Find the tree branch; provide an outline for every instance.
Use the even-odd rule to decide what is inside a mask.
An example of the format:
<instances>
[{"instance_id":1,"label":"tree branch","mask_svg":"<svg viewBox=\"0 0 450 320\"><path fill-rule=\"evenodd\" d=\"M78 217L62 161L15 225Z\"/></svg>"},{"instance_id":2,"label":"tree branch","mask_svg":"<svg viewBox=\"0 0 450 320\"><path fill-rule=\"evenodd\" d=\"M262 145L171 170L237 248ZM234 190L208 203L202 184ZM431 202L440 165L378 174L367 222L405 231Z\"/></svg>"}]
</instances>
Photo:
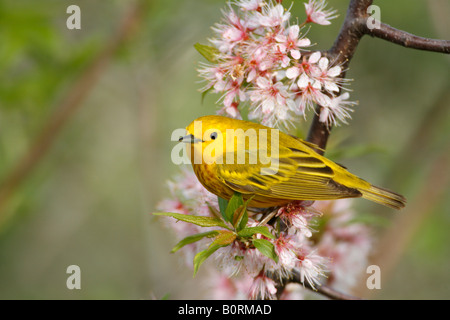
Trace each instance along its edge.
<instances>
[{"instance_id":1,"label":"tree branch","mask_svg":"<svg viewBox=\"0 0 450 320\"><path fill-rule=\"evenodd\" d=\"M403 46L407 48L411 48L415 49L450 54L450 41L446 40L442 40L425 38L414 35L404 31L394 28L389 25L384 23L380 23L380 26L376 28L370 29L366 27L365 34L382 39L386 40L393 43Z\"/></svg>"},{"instance_id":2,"label":"tree branch","mask_svg":"<svg viewBox=\"0 0 450 320\"><path fill-rule=\"evenodd\" d=\"M344 22L338 35L332 47L325 53L334 64L342 66L343 71L340 77L344 78L349 64L364 33L363 20L359 18L367 16L367 8L372 4L373 0L351 0L348 8ZM332 127L328 127L325 123L321 122L319 118L322 107L318 104L316 108L316 113L313 119L308 135L307 140L317 145L324 150L326 146ZM322 154L325 151L319 150L315 150Z\"/></svg>"}]
</instances>

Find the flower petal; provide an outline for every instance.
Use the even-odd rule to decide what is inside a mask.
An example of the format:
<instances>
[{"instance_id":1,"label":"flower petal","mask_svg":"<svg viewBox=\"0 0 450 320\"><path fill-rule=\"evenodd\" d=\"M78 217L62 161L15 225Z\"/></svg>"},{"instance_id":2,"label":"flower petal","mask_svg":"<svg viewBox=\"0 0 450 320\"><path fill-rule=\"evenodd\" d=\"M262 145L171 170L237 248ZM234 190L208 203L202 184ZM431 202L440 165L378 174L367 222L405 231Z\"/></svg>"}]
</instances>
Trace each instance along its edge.
<instances>
[{"instance_id":1,"label":"flower petal","mask_svg":"<svg viewBox=\"0 0 450 320\"><path fill-rule=\"evenodd\" d=\"M323 57L319 60L318 64L320 69L323 71L327 70L329 63L329 62L328 58L324 57Z\"/></svg>"},{"instance_id":2,"label":"flower petal","mask_svg":"<svg viewBox=\"0 0 450 320\"><path fill-rule=\"evenodd\" d=\"M297 60L299 60L301 56L300 51L298 50L290 50L290 53L293 58Z\"/></svg>"},{"instance_id":3,"label":"flower petal","mask_svg":"<svg viewBox=\"0 0 450 320\"><path fill-rule=\"evenodd\" d=\"M305 74L307 73L302 73L297 83L298 87L301 88L306 88L309 84L310 82L310 78Z\"/></svg>"},{"instance_id":4,"label":"flower petal","mask_svg":"<svg viewBox=\"0 0 450 320\"><path fill-rule=\"evenodd\" d=\"M327 74L329 74L327 75L331 77L335 77L339 75L340 75L340 74L342 70L340 66L337 66L330 68Z\"/></svg>"},{"instance_id":5,"label":"flower petal","mask_svg":"<svg viewBox=\"0 0 450 320\"><path fill-rule=\"evenodd\" d=\"M321 52L319 51L317 51L312 54L311 55L308 60L309 63L317 63L321 57Z\"/></svg>"},{"instance_id":6,"label":"flower petal","mask_svg":"<svg viewBox=\"0 0 450 320\"><path fill-rule=\"evenodd\" d=\"M292 67L286 70L286 77L289 79L293 79L298 77L300 73L300 69L297 67Z\"/></svg>"}]
</instances>

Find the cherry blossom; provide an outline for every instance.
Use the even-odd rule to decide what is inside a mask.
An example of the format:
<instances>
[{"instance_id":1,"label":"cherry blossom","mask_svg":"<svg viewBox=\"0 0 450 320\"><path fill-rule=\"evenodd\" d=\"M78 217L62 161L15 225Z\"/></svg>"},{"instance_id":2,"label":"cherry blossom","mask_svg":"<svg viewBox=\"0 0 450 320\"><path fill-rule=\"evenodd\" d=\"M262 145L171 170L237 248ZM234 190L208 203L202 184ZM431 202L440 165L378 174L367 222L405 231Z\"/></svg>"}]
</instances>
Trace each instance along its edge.
<instances>
[{"instance_id":1,"label":"cherry blossom","mask_svg":"<svg viewBox=\"0 0 450 320\"><path fill-rule=\"evenodd\" d=\"M313 289L315 286L320 284L320 278L325 275L325 267L327 263L327 258L321 256L317 254L314 251L306 254L300 253L297 255L298 261L298 268L300 275L300 279L303 284L306 280Z\"/></svg>"},{"instance_id":2,"label":"cherry blossom","mask_svg":"<svg viewBox=\"0 0 450 320\"><path fill-rule=\"evenodd\" d=\"M217 102L224 105L218 112L235 118L241 117L241 108L248 107L250 118L270 126L287 127L301 116L306 119L308 110L314 110L316 104L326 107L321 114L323 122L331 124L345 123L353 103L338 103L336 99L349 81L341 78L342 67L333 65L320 51L310 52L305 49L311 46L311 41L302 31L302 26L307 22L324 23L332 18L335 11L326 9L326 1L309 1L305 6L308 20L302 25L290 24L290 8L283 7L281 1L238 0L229 4L227 10L223 10L224 20L212 28L216 36L208 40L218 52L214 63L200 65L199 74L207 84L202 89L203 93L211 89L221 95ZM334 105L328 107L332 100ZM234 4L239 10L233 9Z\"/></svg>"},{"instance_id":3,"label":"cherry blossom","mask_svg":"<svg viewBox=\"0 0 450 320\"><path fill-rule=\"evenodd\" d=\"M252 118L259 118L264 125L274 125L279 121L287 121L290 117L290 112L294 105L294 101L292 100L291 95L288 91L288 87L281 82L274 82L270 79L263 77L259 77L256 81L257 86L250 94L250 100L257 106L250 112L249 117Z\"/></svg>"},{"instance_id":4,"label":"cherry blossom","mask_svg":"<svg viewBox=\"0 0 450 320\"><path fill-rule=\"evenodd\" d=\"M300 232L304 236L308 238L312 236L312 232L311 219L320 215L320 213L314 210L309 208L313 203L310 201L293 201L287 205L278 209L277 216L289 227L294 227L293 230Z\"/></svg>"},{"instance_id":5,"label":"cherry blossom","mask_svg":"<svg viewBox=\"0 0 450 320\"><path fill-rule=\"evenodd\" d=\"M306 22L308 23L310 22L322 25L329 25L331 24L330 20L337 18L336 11L331 9L325 10L327 4L325 0L309 0L309 2L304 4L307 16Z\"/></svg>"},{"instance_id":6,"label":"cherry blossom","mask_svg":"<svg viewBox=\"0 0 450 320\"><path fill-rule=\"evenodd\" d=\"M262 7L262 13L256 12L256 18L259 24L264 27L268 27L272 28L279 27L284 27L287 22L290 18L290 12L284 8L281 4L274 5L273 2L269 2L267 6Z\"/></svg>"},{"instance_id":7,"label":"cherry blossom","mask_svg":"<svg viewBox=\"0 0 450 320\"><path fill-rule=\"evenodd\" d=\"M240 0L242 1L237 1L236 4L238 6L244 11L258 11L266 5L266 2L263 0Z\"/></svg>"},{"instance_id":8,"label":"cherry blossom","mask_svg":"<svg viewBox=\"0 0 450 320\"><path fill-rule=\"evenodd\" d=\"M252 299L271 300L275 299L275 296L277 291L274 280L273 280L266 276L263 270L254 280L249 290L249 298Z\"/></svg>"},{"instance_id":9,"label":"cherry blossom","mask_svg":"<svg viewBox=\"0 0 450 320\"><path fill-rule=\"evenodd\" d=\"M341 95L336 97L331 98L325 106L324 104L320 114L320 121L326 123L334 125L339 125L339 123L347 123L347 119L351 118L350 112L354 111L351 107L358 103L353 101L348 101L349 96L350 96L348 92L346 92Z\"/></svg>"},{"instance_id":10,"label":"cherry blossom","mask_svg":"<svg viewBox=\"0 0 450 320\"><path fill-rule=\"evenodd\" d=\"M285 34L280 34L275 38L278 43L280 43L280 46L284 52L289 52L293 59L299 60L301 56L300 48L307 47L311 45L311 41L307 38L303 37L304 38L299 38L300 31L300 27L297 25L293 25L288 28L285 32Z\"/></svg>"}]
</instances>

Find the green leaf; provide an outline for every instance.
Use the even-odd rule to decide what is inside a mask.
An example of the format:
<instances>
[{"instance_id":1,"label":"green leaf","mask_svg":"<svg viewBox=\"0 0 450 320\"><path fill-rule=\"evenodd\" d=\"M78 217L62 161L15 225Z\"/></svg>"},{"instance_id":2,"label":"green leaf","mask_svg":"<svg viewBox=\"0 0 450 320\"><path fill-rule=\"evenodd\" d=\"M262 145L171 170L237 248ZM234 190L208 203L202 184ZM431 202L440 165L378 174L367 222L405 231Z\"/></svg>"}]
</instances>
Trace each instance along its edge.
<instances>
[{"instance_id":1,"label":"green leaf","mask_svg":"<svg viewBox=\"0 0 450 320\"><path fill-rule=\"evenodd\" d=\"M238 226L237 225L237 230L239 231L245 228L247 224L248 220L248 212L246 207L244 213L244 214Z\"/></svg>"},{"instance_id":2,"label":"green leaf","mask_svg":"<svg viewBox=\"0 0 450 320\"><path fill-rule=\"evenodd\" d=\"M206 45L203 45L199 43L195 43L194 47L204 58L210 62L214 63L218 62L217 56L220 53L218 49L214 47Z\"/></svg>"},{"instance_id":3,"label":"green leaf","mask_svg":"<svg viewBox=\"0 0 450 320\"><path fill-rule=\"evenodd\" d=\"M238 209L238 214L235 213L235 216L233 220L233 225L238 232L246 227L248 220L248 213L247 209L248 205L253 198L255 196L253 196L247 200L243 206Z\"/></svg>"},{"instance_id":4,"label":"green leaf","mask_svg":"<svg viewBox=\"0 0 450 320\"><path fill-rule=\"evenodd\" d=\"M228 201L220 197L218 197L218 202L220 211L224 219L225 219L226 215L226 209L228 205Z\"/></svg>"},{"instance_id":5,"label":"green leaf","mask_svg":"<svg viewBox=\"0 0 450 320\"><path fill-rule=\"evenodd\" d=\"M218 245L221 246L226 246L230 244L235 240L237 236L234 232L230 231L218 231L219 233L220 234L216 236L215 239L211 245L212 246Z\"/></svg>"},{"instance_id":6,"label":"green leaf","mask_svg":"<svg viewBox=\"0 0 450 320\"><path fill-rule=\"evenodd\" d=\"M153 213L153 215L161 216L167 216L175 218L175 219L194 224L203 227L212 227L217 226L229 229L229 227L221 220L213 217L197 216L185 214L175 213L170 213L164 212L162 213Z\"/></svg>"},{"instance_id":7,"label":"green leaf","mask_svg":"<svg viewBox=\"0 0 450 320\"><path fill-rule=\"evenodd\" d=\"M255 234L261 234L266 237L271 239L275 239L275 236L271 233L267 227L263 226L257 226L255 227L251 227L245 228L238 232L238 236L240 237L247 238L251 237Z\"/></svg>"},{"instance_id":8,"label":"green leaf","mask_svg":"<svg viewBox=\"0 0 450 320\"><path fill-rule=\"evenodd\" d=\"M270 241L263 239L253 239L252 242L256 249L258 250L264 255L270 258L276 262L278 262L278 257L275 251L275 247L274 246Z\"/></svg>"},{"instance_id":9,"label":"green leaf","mask_svg":"<svg viewBox=\"0 0 450 320\"><path fill-rule=\"evenodd\" d=\"M234 215L237 209L244 204L242 196L240 193L235 192L234 194L228 203L227 207L225 211L225 220L228 222L232 222L233 220Z\"/></svg>"},{"instance_id":10,"label":"green leaf","mask_svg":"<svg viewBox=\"0 0 450 320\"><path fill-rule=\"evenodd\" d=\"M203 232L205 233L200 233L193 235L187 237L181 240L171 251L173 253L177 251L186 245L196 242L206 237L213 237L218 235L219 233L219 231L217 231L213 230L215 231Z\"/></svg>"},{"instance_id":11,"label":"green leaf","mask_svg":"<svg viewBox=\"0 0 450 320\"><path fill-rule=\"evenodd\" d=\"M207 205L209 210L210 214L220 220L221 220L221 213L217 211L218 210L214 208L216 207L213 207L210 203L206 202Z\"/></svg>"},{"instance_id":12,"label":"green leaf","mask_svg":"<svg viewBox=\"0 0 450 320\"><path fill-rule=\"evenodd\" d=\"M237 208L233 216L233 219L232 224L236 230L237 231L239 231L243 228L240 228L241 223L243 219L247 218L246 220L248 221L248 215L245 204ZM246 221L244 226L245 226L247 222Z\"/></svg>"},{"instance_id":13,"label":"green leaf","mask_svg":"<svg viewBox=\"0 0 450 320\"><path fill-rule=\"evenodd\" d=\"M235 240L237 236L234 232L228 231L218 231L220 235L217 235L215 239L207 249L200 252L195 255L194 260L194 278L202 263L217 250L222 247L228 246Z\"/></svg>"},{"instance_id":14,"label":"green leaf","mask_svg":"<svg viewBox=\"0 0 450 320\"><path fill-rule=\"evenodd\" d=\"M208 249L202 251L196 254L193 261L194 265L194 272L193 276L195 277L196 273L197 273L199 268L204 261L222 246L216 245L216 246L212 246L208 247Z\"/></svg>"}]
</instances>

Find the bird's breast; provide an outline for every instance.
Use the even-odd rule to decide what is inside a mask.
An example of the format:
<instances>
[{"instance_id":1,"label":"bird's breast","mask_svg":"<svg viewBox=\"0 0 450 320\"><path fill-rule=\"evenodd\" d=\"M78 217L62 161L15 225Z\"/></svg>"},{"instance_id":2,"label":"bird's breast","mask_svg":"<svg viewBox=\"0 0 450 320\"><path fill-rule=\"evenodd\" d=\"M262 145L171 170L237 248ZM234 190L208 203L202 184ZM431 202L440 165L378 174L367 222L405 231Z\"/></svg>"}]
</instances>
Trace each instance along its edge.
<instances>
[{"instance_id":1,"label":"bird's breast","mask_svg":"<svg viewBox=\"0 0 450 320\"><path fill-rule=\"evenodd\" d=\"M234 191L223 183L218 177L217 174L216 169L214 164L207 164L201 163L203 164L193 164L193 170L201 184L210 192L224 199L229 199L233 195Z\"/></svg>"}]
</instances>

